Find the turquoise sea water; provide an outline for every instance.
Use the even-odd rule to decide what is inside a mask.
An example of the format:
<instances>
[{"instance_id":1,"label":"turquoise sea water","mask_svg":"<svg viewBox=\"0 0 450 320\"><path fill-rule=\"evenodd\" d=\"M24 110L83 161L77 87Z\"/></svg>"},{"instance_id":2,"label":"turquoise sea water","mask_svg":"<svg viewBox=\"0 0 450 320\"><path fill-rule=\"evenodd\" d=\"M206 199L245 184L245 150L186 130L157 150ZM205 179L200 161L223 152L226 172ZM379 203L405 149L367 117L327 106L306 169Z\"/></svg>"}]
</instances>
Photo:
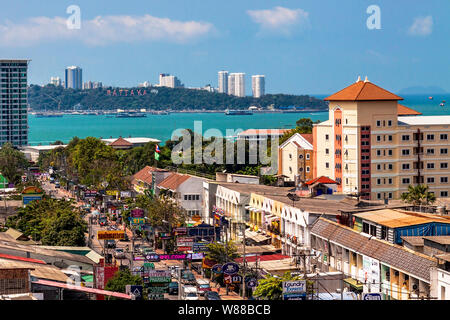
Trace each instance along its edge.
<instances>
[{"instance_id":1,"label":"turquoise sea water","mask_svg":"<svg viewBox=\"0 0 450 320\"><path fill-rule=\"evenodd\" d=\"M208 129L219 129L223 136L227 136L226 129L235 129L288 128L294 128L297 120L304 117L309 117L314 121L319 120L324 121L328 119L328 112L296 113L254 114L250 116L227 116L223 113L175 113L168 115L149 115L145 118L116 118L109 116L65 115L61 118L37 118L33 115L29 115L29 145L49 144L57 140L67 143L75 136L82 138L90 136L101 138L120 137L150 137L158 139L164 142L170 138L175 129L184 128L194 129L194 121L201 121L203 134ZM433 95L433 100L428 99L429 95L417 95L403 96L405 100L399 102L426 115L450 115L450 94L446 95ZM446 100L446 107L439 106L442 100ZM316 97L321 98L326 97L317 95Z\"/></svg>"}]
</instances>

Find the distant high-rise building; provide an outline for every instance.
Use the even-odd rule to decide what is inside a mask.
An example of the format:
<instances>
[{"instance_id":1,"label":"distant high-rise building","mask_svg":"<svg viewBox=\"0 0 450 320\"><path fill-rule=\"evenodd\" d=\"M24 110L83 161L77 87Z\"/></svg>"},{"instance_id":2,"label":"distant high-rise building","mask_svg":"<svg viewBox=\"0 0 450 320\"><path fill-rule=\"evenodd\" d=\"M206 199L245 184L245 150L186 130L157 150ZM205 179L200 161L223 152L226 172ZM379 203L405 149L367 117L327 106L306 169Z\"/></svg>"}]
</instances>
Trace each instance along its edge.
<instances>
[{"instance_id":1,"label":"distant high-rise building","mask_svg":"<svg viewBox=\"0 0 450 320\"><path fill-rule=\"evenodd\" d=\"M65 88L80 89L82 89L82 69L79 67L75 66L71 66L66 68L65 73Z\"/></svg>"},{"instance_id":2,"label":"distant high-rise building","mask_svg":"<svg viewBox=\"0 0 450 320\"><path fill-rule=\"evenodd\" d=\"M55 86L61 86L61 79L58 77L51 77L50 84L53 84Z\"/></svg>"},{"instance_id":3,"label":"distant high-rise building","mask_svg":"<svg viewBox=\"0 0 450 320\"><path fill-rule=\"evenodd\" d=\"M138 87L141 87L146 88L151 87L151 83L147 81L144 82L139 84L138 83Z\"/></svg>"},{"instance_id":4,"label":"distant high-rise building","mask_svg":"<svg viewBox=\"0 0 450 320\"><path fill-rule=\"evenodd\" d=\"M252 78L252 87L253 97L258 98L264 95L265 93L265 76L263 75L253 75Z\"/></svg>"},{"instance_id":5,"label":"distant high-rise building","mask_svg":"<svg viewBox=\"0 0 450 320\"><path fill-rule=\"evenodd\" d=\"M27 74L28 60L0 60L0 80L1 86L0 113L2 116L0 119L0 147L8 141L15 146L24 146L28 144L27 99Z\"/></svg>"},{"instance_id":6,"label":"distant high-rise building","mask_svg":"<svg viewBox=\"0 0 450 320\"><path fill-rule=\"evenodd\" d=\"M230 73L228 77L228 94L233 95L240 97L245 97L245 73Z\"/></svg>"},{"instance_id":7,"label":"distant high-rise building","mask_svg":"<svg viewBox=\"0 0 450 320\"><path fill-rule=\"evenodd\" d=\"M168 87L173 88L184 87L184 86L178 78L169 74L160 74L159 79L159 86L162 87Z\"/></svg>"},{"instance_id":8,"label":"distant high-rise building","mask_svg":"<svg viewBox=\"0 0 450 320\"><path fill-rule=\"evenodd\" d=\"M218 92L221 93L228 93L228 71L219 71L218 74Z\"/></svg>"}]
</instances>

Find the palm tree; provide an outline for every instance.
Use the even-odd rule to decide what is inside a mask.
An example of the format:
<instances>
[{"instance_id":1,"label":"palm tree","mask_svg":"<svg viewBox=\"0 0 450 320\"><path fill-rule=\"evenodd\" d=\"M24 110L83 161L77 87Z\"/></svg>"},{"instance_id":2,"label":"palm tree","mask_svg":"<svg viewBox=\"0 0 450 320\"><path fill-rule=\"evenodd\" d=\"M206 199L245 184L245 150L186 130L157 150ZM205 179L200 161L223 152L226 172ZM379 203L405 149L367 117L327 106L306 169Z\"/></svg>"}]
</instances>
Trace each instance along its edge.
<instances>
[{"instance_id":1,"label":"palm tree","mask_svg":"<svg viewBox=\"0 0 450 320\"><path fill-rule=\"evenodd\" d=\"M434 193L428 191L429 187L426 185L419 184L418 186L409 185L408 190L408 192L402 194L402 200L406 202L414 205L418 205L420 207L423 205L428 205L434 203L436 199Z\"/></svg>"}]
</instances>

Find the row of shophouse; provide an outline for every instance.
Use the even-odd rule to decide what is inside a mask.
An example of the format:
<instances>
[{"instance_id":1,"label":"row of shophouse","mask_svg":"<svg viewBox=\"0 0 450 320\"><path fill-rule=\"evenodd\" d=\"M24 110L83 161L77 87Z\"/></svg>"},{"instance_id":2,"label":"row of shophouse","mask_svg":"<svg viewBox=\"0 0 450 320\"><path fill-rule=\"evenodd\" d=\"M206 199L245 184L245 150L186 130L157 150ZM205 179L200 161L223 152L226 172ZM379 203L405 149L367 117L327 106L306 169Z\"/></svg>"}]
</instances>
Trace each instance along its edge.
<instances>
[{"instance_id":1,"label":"row of shophouse","mask_svg":"<svg viewBox=\"0 0 450 320\"><path fill-rule=\"evenodd\" d=\"M249 252L256 247L273 247L272 253L279 254L285 262L291 259L285 270L298 270L298 256L305 254L307 272L340 272L348 290L358 292L381 292L385 299L414 299L425 298L450 299L450 217L444 212L427 213L411 211L415 209L397 200L387 204L382 201L371 201L339 195L324 195L317 197L303 197L295 188L260 185L250 179L232 182L228 179L212 180L169 172L169 176L155 187L160 191L165 190L188 211L192 211L194 201L196 210L189 216L197 221L221 227L221 241L233 240L242 245L244 240ZM324 177L316 181L315 188L330 188L330 181ZM189 184L182 186L190 180Z\"/></svg>"}]
</instances>

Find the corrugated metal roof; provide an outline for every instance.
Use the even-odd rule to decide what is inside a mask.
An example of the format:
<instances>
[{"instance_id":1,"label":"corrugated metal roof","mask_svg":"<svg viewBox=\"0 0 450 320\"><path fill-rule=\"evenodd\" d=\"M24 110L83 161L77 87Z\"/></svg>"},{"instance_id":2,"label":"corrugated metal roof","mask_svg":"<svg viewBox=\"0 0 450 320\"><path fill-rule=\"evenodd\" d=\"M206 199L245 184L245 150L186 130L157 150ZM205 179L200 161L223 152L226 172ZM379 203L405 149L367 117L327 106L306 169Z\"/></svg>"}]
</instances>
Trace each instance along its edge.
<instances>
[{"instance_id":1,"label":"corrugated metal roof","mask_svg":"<svg viewBox=\"0 0 450 320\"><path fill-rule=\"evenodd\" d=\"M27 268L34 269L30 272L32 276L40 279L45 279L64 282L69 278L61 271L57 267L50 265L45 265L38 263L33 263L14 260L4 259L0 258L0 268Z\"/></svg>"},{"instance_id":2,"label":"corrugated metal roof","mask_svg":"<svg viewBox=\"0 0 450 320\"><path fill-rule=\"evenodd\" d=\"M429 283L430 281L430 268L437 265L437 260L435 259L400 246L383 241L372 237L371 239L350 228L320 217L312 227L311 234L334 242L345 247L389 265L401 271L412 275Z\"/></svg>"},{"instance_id":3,"label":"corrugated metal roof","mask_svg":"<svg viewBox=\"0 0 450 320\"><path fill-rule=\"evenodd\" d=\"M408 226L417 225L435 222L450 224L450 219L430 214L412 212L389 209L382 209L384 210L369 211L360 213L352 214L356 217L366 220L374 222L378 224L392 228L396 228Z\"/></svg>"}]
</instances>

